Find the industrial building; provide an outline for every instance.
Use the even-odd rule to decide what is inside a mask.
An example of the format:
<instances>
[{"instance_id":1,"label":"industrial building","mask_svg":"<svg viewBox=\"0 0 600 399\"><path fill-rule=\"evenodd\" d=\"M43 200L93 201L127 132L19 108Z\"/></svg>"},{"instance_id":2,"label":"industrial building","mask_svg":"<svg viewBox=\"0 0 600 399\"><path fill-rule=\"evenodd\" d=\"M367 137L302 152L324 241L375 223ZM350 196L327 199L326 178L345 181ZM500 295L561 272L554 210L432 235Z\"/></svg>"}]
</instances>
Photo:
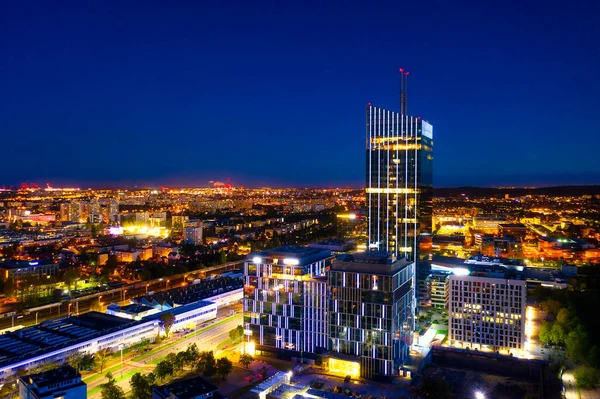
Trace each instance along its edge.
<instances>
[{"instance_id":1,"label":"industrial building","mask_svg":"<svg viewBox=\"0 0 600 399\"><path fill-rule=\"evenodd\" d=\"M102 349L116 350L121 345L126 347L146 339L153 341L157 335L163 333L160 323L160 314L168 312L176 316L172 331L194 327L198 324L216 318L217 302L226 303L239 300L242 295L242 289L232 289L230 292L223 291L183 305L166 306L156 303L149 305L133 307L129 306L121 308L115 305L111 306L110 314L91 312L80 315L49 320L33 326L6 333L0 337L0 385L15 379L17 370L23 369L27 370L48 362L62 362L70 353L79 352L92 354ZM158 307L159 312L150 312L148 308Z\"/></svg>"}]
</instances>

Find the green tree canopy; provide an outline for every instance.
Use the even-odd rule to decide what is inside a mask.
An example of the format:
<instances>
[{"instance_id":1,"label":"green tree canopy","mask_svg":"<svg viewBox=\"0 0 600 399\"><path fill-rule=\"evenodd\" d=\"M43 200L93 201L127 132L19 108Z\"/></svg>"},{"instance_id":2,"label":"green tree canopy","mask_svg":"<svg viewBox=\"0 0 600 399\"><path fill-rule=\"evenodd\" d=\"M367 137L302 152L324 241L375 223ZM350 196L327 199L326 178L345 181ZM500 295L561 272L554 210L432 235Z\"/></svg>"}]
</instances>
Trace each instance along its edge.
<instances>
[{"instance_id":1,"label":"green tree canopy","mask_svg":"<svg viewBox=\"0 0 600 399\"><path fill-rule=\"evenodd\" d=\"M231 372L233 368L232 363L230 360L225 357L221 358L219 358L216 362L216 370L215 370L217 377L218 375L221 379L225 379Z\"/></svg>"},{"instance_id":2,"label":"green tree canopy","mask_svg":"<svg viewBox=\"0 0 600 399\"><path fill-rule=\"evenodd\" d=\"M576 380L577 384L579 388L588 389L592 389L596 387L600 381L599 380L599 375L598 371L592 367L584 365L577 368L574 372L574 376Z\"/></svg>"},{"instance_id":3,"label":"green tree canopy","mask_svg":"<svg viewBox=\"0 0 600 399\"><path fill-rule=\"evenodd\" d=\"M240 355L239 362L243 367L247 369L249 366L254 360L254 358L250 355L246 353Z\"/></svg>"},{"instance_id":4,"label":"green tree canopy","mask_svg":"<svg viewBox=\"0 0 600 399\"><path fill-rule=\"evenodd\" d=\"M155 375L158 380L162 381L166 378L174 375L174 369L172 363L166 360L163 360L156 365L154 372Z\"/></svg>"},{"instance_id":5,"label":"green tree canopy","mask_svg":"<svg viewBox=\"0 0 600 399\"><path fill-rule=\"evenodd\" d=\"M167 312L168 313L162 313L159 317L161 326L164 330L165 331L165 335L168 339L170 332L170 331L176 320L175 316L171 313Z\"/></svg>"},{"instance_id":6,"label":"green tree canopy","mask_svg":"<svg viewBox=\"0 0 600 399\"><path fill-rule=\"evenodd\" d=\"M104 367L108 361L109 357L113 354L112 353L109 349L105 348L106 349L102 349L95 353L94 358L94 362L96 366L100 369L100 373L102 373L104 368Z\"/></svg>"},{"instance_id":7,"label":"green tree canopy","mask_svg":"<svg viewBox=\"0 0 600 399\"><path fill-rule=\"evenodd\" d=\"M152 387L155 382L155 377L153 373L149 373L148 375L143 375L138 372L132 376L130 380L130 384L132 392L132 399L146 399L152 397Z\"/></svg>"},{"instance_id":8,"label":"green tree canopy","mask_svg":"<svg viewBox=\"0 0 600 399\"><path fill-rule=\"evenodd\" d=\"M101 385L101 399L125 399L125 395L123 389L116 385L116 381L113 377L112 373L108 372L106 375L108 382Z\"/></svg>"}]
</instances>

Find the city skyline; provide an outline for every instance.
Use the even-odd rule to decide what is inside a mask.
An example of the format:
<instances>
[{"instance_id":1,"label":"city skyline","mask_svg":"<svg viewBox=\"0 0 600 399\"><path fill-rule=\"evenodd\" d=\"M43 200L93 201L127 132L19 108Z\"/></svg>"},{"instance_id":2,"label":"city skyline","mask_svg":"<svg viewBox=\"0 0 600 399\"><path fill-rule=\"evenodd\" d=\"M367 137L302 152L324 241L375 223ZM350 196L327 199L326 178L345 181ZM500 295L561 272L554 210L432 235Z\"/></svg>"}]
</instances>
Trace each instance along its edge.
<instances>
[{"instance_id":1,"label":"city skyline","mask_svg":"<svg viewBox=\"0 0 600 399\"><path fill-rule=\"evenodd\" d=\"M369 10L350 3L251 6L240 2L234 14L229 7L167 8L151 3L142 12L132 5L45 5L23 2L5 7L3 26L3 98L0 108L0 124L8 150L3 161L19 166L0 170L0 186L31 182L98 187L105 185L198 186L228 177L243 186L362 186L363 148L355 143L362 137L360 111L369 100L387 109L397 110L397 69L402 66L411 72L410 114L423 117L437 127L435 187L470 186L598 184L600 177L593 146L578 144L595 142L595 127L589 121L598 105L598 61L593 48L598 34L591 23L599 10L582 4L566 8L559 3L504 4L499 10L482 4L472 7L441 4L426 8L382 2ZM491 162L492 154L500 153L511 162ZM564 140L568 132L577 132L578 140ZM363 54L380 54L376 64ZM409 15L423 15L422 19L405 17Z\"/></svg>"}]
</instances>

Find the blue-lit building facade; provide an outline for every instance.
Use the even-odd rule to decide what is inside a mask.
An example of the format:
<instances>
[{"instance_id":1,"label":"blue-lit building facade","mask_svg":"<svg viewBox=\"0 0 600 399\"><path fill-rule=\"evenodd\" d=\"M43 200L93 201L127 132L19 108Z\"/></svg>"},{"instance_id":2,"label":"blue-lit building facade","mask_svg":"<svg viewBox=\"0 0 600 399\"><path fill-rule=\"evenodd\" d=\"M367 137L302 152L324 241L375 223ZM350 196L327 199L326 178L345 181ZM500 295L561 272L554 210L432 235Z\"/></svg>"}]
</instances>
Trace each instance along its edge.
<instances>
[{"instance_id":1,"label":"blue-lit building facade","mask_svg":"<svg viewBox=\"0 0 600 399\"><path fill-rule=\"evenodd\" d=\"M326 273L333 258L331 251L315 248L292 246L287 246L252 254L244 264L244 296L243 305L245 330L249 341L253 343L258 351L279 356L301 360L308 358L316 359L316 355L326 352L328 343L327 318L328 293Z\"/></svg>"},{"instance_id":2,"label":"blue-lit building facade","mask_svg":"<svg viewBox=\"0 0 600 399\"><path fill-rule=\"evenodd\" d=\"M367 252L340 256L332 265L328 279L330 295L330 300L328 317L331 346L331 355L334 359L340 355L346 362L354 360L360 364L360 376L372 379L389 379L398 375L409 353L414 326L412 303L414 293L412 263L403 258L397 259L393 254L371 251Z\"/></svg>"}]
</instances>

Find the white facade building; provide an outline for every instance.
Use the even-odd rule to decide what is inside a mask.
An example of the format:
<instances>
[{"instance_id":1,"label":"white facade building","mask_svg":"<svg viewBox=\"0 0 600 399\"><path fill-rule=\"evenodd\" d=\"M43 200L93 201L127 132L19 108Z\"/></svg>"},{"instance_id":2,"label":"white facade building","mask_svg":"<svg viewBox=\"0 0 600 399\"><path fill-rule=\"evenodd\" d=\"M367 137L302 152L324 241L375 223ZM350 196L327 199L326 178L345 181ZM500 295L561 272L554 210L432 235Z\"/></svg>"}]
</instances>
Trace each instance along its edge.
<instances>
[{"instance_id":1,"label":"white facade building","mask_svg":"<svg viewBox=\"0 0 600 399\"><path fill-rule=\"evenodd\" d=\"M458 344L471 349L519 351L524 350L525 339L526 295L527 289L525 280L500 278L496 276L487 276L451 275L449 279L449 320L448 337L450 345Z\"/></svg>"}]
</instances>

